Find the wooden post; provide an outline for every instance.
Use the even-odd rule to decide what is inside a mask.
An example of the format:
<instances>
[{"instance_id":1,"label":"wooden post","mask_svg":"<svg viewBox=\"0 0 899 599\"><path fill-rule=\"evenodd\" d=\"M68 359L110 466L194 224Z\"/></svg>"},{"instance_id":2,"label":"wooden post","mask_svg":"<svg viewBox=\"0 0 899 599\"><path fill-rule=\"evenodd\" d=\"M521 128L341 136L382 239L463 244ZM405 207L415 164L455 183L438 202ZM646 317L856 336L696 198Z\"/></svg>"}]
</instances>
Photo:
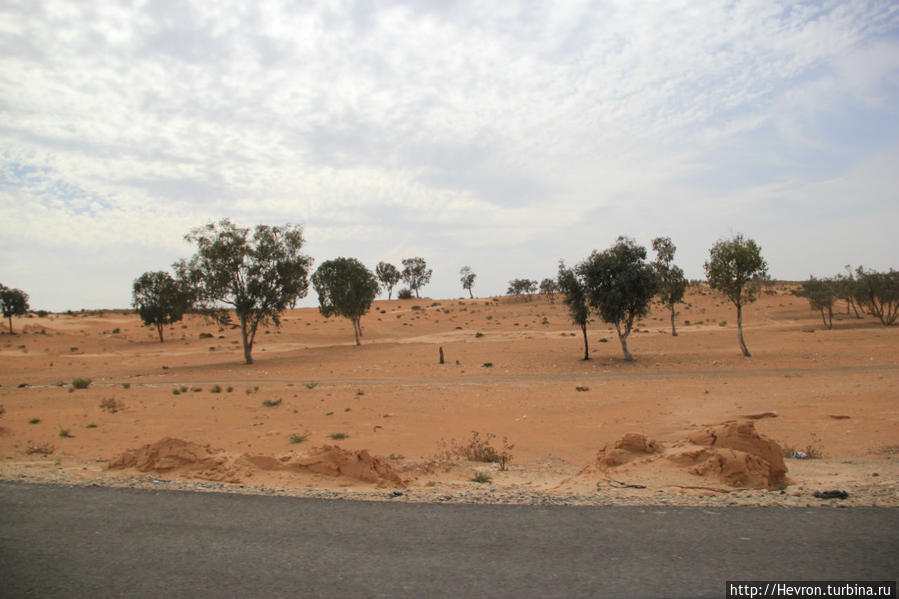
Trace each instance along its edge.
<instances>
[{"instance_id":1,"label":"wooden post","mask_svg":"<svg viewBox=\"0 0 899 599\"><path fill-rule=\"evenodd\" d=\"M441 347L439 347L439 362L440 364L444 364L445 363L444 359L444 355L443 348Z\"/></svg>"}]
</instances>

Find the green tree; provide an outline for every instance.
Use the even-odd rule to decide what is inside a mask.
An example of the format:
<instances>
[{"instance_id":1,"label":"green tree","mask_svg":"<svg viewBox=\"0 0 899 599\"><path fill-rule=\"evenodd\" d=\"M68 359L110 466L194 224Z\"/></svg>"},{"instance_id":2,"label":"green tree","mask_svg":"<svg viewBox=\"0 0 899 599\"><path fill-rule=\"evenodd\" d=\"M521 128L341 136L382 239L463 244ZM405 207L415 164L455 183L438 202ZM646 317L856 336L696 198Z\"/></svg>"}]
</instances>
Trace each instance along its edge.
<instances>
[{"instance_id":1,"label":"green tree","mask_svg":"<svg viewBox=\"0 0 899 599\"><path fill-rule=\"evenodd\" d=\"M550 303L554 303L555 294L558 290L558 286L556 281L550 278L544 278L540 283L539 287L540 293L544 295L549 298Z\"/></svg>"},{"instance_id":2,"label":"green tree","mask_svg":"<svg viewBox=\"0 0 899 599\"><path fill-rule=\"evenodd\" d=\"M530 301L533 295L537 291L538 285L537 281L523 278L509 280L509 286L507 290L507 294L510 295L520 296L524 294L528 295L527 300Z\"/></svg>"},{"instance_id":3,"label":"green tree","mask_svg":"<svg viewBox=\"0 0 899 599\"><path fill-rule=\"evenodd\" d=\"M839 274L834 277L833 281L837 298L846 301L846 314L850 315L851 311L854 311L856 318L861 319L862 317L859 312L859 304L864 302L864 291L855 276L850 265L845 265L846 274Z\"/></svg>"},{"instance_id":4,"label":"green tree","mask_svg":"<svg viewBox=\"0 0 899 599\"><path fill-rule=\"evenodd\" d=\"M0 308L4 317L8 318L9 326L9 332L13 335L12 317L26 314L29 309L29 295L20 289L14 288L8 288L0 283Z\"/></svg>"},{"instance_id":5,"label":"green tree","mask_svg":"<svg viewBox=\"0 0 899 599\"><path fill-rule=\"evenodd\" d=\"M460 272L460 282L462 283L463 289L468 290L471 298L473 298L472 288L477 275L473 272L469 266L463 266Z\"/></svg>"},{"instance_id":6,"label":"green tree","mask_svg":"<svg viewBox=\"0 0 899 599\"><path fill-rule=\"evenodd\" d=\"M837 298L836 291L836 285L834 279L817 279L813 276L810 276L809 280L802 282L802 286L797 295L807 298L812 309L820 311L825 328L832 329L833 309L834 304Z\"/></svg>"},{"instance_id":7,"label":"green tree","mask_svg":"<svg viewBox=\"0 0 899 599\"><path fill-rule=\"evenodd\" d=\"M875 270L866 270L861 266L856 269L856 278L859 285L862 302L871 314L877 317L883 325L888 326L894 324L899 316L899 272L891 269L887 272L879 272Z\"/></svg>"},{"instance_id":8,"label":"green tree","mask_svg":"<svg viewBox=\"0 0 899 599\"><path fill-rule=\"evenodd\" d=\"M402 275L395 265L381 261L376 267L375 273L383 288L388 291L388 300L392 299L392 291L402 278Z\"/></svg>"},{"instance_id":9,"label":"green tree","mask_svg":"<svg viewBox=\"0 0 899 599\"><path fill-rule=\"evenodd\" d=\"M320 312L327 318L335 315L350 319L353 325L356 345L360 345L361 329L361 317L368 311L378 292L379 286L375 275L356 259L340 257L322 263L311 278L313 286L319 298Z\"/></svg>"},{"instance_id":10,"label":"green tree","mask_svg":"<svg viewBox=\"0 0 899 599\"><path fill-rule=\"evenodd\" d=\"M245 362L252 365L252 348L258 327L272 321L276 327L280 325L280 315L308 293L308 273L313 260L300 252L304 243L301 227L296 225L275 226L257 225L254 230L238 227L225 219L193 230L185 236L186 240L197 245L197 253L188 260L181 260L174 265L179 278L189 283L195 291L198 308L222 325L230 323L229 306L239 319Z\"/></svg>"},{"instance_id":11,"label":"green tree","mask_svg":"<svg viewBox=\"0 0 899 599\"><path fill-rule=\"evenodd\" d=\"M743 235L739 234L731 239L717 241L710 250L710 260L703 265L711 288L722 292L737 307L738 340L744 357L752 357L745 343L742 328L742 314L743 306L756 300L761 286L767 279L767 263L761 255L761 249L753 239L744 239Z\"/></svg>"},{"instance_id":12,"label":"green tree","mask_svg":"<svg viewBox=\"0 0 899 599\"><path fill-rule=\"evenodd\" d=\"M651 263L658 279L658 295L662 302L669 308L672 332L672 336L677 336L675 321L676 317L675 303L682 302L688 282L682 269L672 263L676 248L669 237L659 237L652 240L652 247L657 255L657 260Z\"/></svg>"},{"instance_id":13,"label":"green tree","mask_svg":"<svg viewBox=\"0 0 899 599\"><path fill-rule=\"evenodd\" d=\"M604 252L594 251L578 268L585 282L588 300L593 309L599 314L603 321L614 324L616 329L625 359L630 362L634 359L628 348L627 339L632 330L636 319L648 313L651 301L657 290L657 280L652 268L646 261L646 250L632 239L620 236L615 244Z\"/></svg>"},{"instance_id":14,"label":"green tree","mask_svg":"<svg viewBox=\"0 0 899 599\"><path fill-rule=\"evenodd\" d=\"M182 320L184 313L189 310L193 302L193 292L188 284L183 281L174 279L169 273L162 271L144 273L133 282L132 295L132 305L137 311L144 325L156 327L160 342L164 341L163 334L164 326Z\"/></svg>"},{"instance_id":15,"label":"green tree","mask_svg":"<svg viewBox=\"0 0 899 599\"><path fill-rule=\"evenodd\" d=\"M586 286L584 281L576 269L570 269L565 266L564 261L560 261L557 279L558 290L564 296L563 301L569 309L569 314L573 322L581 328L584 342L584 360L590 360L587 327L590 316L590 309L587 298Z\"/></svg>"},{"instance_id":16,"label":"green tree","mask_svg":"<svg viewBox=\"0 0 899 599\"><path fill-rule=\"evenodd\" d=\"M402 278L407 284L409 288L415 292L416 298L420 298L419 290L430 282L433 270L427 268L426 261L421 257L415 257L402 260L403 267L402 274Z\"/></svg>"}]
</instances>

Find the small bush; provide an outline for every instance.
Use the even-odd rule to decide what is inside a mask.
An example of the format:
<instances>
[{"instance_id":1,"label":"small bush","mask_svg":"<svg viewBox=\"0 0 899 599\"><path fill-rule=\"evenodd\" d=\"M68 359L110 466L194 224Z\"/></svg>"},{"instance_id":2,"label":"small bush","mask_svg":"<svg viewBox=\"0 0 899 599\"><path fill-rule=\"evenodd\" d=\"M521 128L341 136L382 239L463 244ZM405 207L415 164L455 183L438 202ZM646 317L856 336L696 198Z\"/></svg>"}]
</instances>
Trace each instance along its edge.
<instances>
[{"instance_id":1,"label":"small bush","mask_svg":"<svg viewBox=\"0 0 899 599\"><path fill-rule=\"evenodd\" d=\"M491 433L487 433L483 439L477 431L473 431L471 439L464 445L457 444L454 439L451 444L450 454L451 454L469 461L499 463L501 470L506 470L508 464L512 459L511 450L515 448L504 436L502 451L498 451L489 443L496 436Z\"/></svg>"},{"instance_id":2,"label":"small bush","mask_svg":"<svg viewBox=\"0 0 899 599\"><path fill-rule=\"evenodd\" d=\"M217 394L222 392L222 387L217 384L212 386L209 390L211 393L215 393Z\"/></svg>"},{"instance_id":3,"label":"small bush","mask_svg":"<svg viewBox=\"0 0 899 599\"><path fill-rule=\"evenodd\" d=\"M350 436L346 433L341 433L343 432L339 433L332 433L328 436L333 440L343 440L348 438Z\"/></svg>"},{"instance_id":4,"label":"small bush","mask_svg":"<svg viewBox=\"0 0 899 599\"><path fill-rule=\"evenodd\" d=\"M589 391L589 387L581 386L576 386L576 388L575 388L577 392L585 392Z\"/></svg>"},{"instance_id":5,"label":"small bush","mask_svg":"<svg viewBox=\"0 0 899 599\"><path fill-rule=\"evenodd\" d=\"M290 443L294 444L298 444L307 441L309 437L309 433L305 433L301 434L294 433L289 436Z\"/></svg>"},{"instance_id":6,"label":"small bush","mask_svg":"<svg viewBox=\"0 0 899 599\"><path fill-rule=\"evenodd\" d=\"M73 435L71 435L69 429L66 429L60 428L58 435L59 437L64 438L73 438Z\"/></svg>"},{"instance_id":7,"label":"small bush","mask_svg":"<svg viewBox=\"0 0 899 599\"><path fill-rule=\"evenodd\" d=\"M304 384L305 387L310 390L314 389L318 384L318 382L316 381L311 381Z\"/></svg>"},{"instance_id":8,"label":"small bush","mask_svg":"<svg viewBox=\"0 0 899 599\"><path fill-rule=\"evenodd\" d=\"M34 417L36 418L32 418L27 422L30 424L37 424L41 422L40 418L38 418Z\"/></svg>"},{"instance_id":9,"label":"small bush","mask_svg":"<svg viewBox=\"0 0 899 599\"><path fill-rule=\"evenodd\" d=\"M75 389L84 389L88 388L92 381L90 378L76 377L72 382L72 387Z\"/></svg>"},{"instance_id":10,"label":"small bush","mask_svg":"<svg viewBox=\"0 0 899 599\"><path fill-rule=\"evenodd\" d=\"M110 413L115 413L124 407L123 405L114 398L104 398L99 405L102 410L106 410Z\"/></svg>"},{"instance_id":11,"label":"small bush","mask_svg":"<svg viewBox=\"0 0 899 599\"><path fill-rule=\"evenodd\" d=\"M118 334L120 333L120 329L119 328L115 328L112 330L112 334Z\"/></svg>"},{"instance_id":12,"label":"small bush","mask_svg":"<svg viewBox=\"0 0 899 599\"><path fill-rule=\"evenodd\" d=\"M264 400L261 404L265 407L276 407L282 404L282 398L278 398L277 400Z\"/></svg>"},{"instance_id":13,"label":"small bush","mask_svg":"<svg viewBox=\"0 0 899 599\"><path fill-rule=\"evenodd\" d=\"M193 392L201 392L203 391L202 387L194 387L190 389Z\"/></svg>"},{"instance_id":14,"label":"small bush","mask_svg":"<svg viewBox=\"0 0 899 599\"><path fill-rule=\"evenodd\" d=\"M90 429L97 428L97 425L93 423L88 423L85 428Z\"/></svg>"},{"instance_id":15,"label":"small bush","mask_svg":"<svg viewBox=\"0 0 899 599\"><path fill-rule=\"evenodd\" d=\"M234 391L233 386L229 386L226 388L226 392L230 393Z\"/></svg>"},{"instance_id":16,"label":"small bush","mask_svg":"<svg viewBox=\"0 0 899 599\"><path fill-rule=\"evenodd\" d=\"M177 396L181 394L181 390L177 388L173 388L172 390L172 394Z\"/></svg>"},{"instance_id":17,"label":"small bush","mask_svg":"<svg viewBox=\"0 0 899 599\"><path fill-rule=\"evenodd\" d=\"M399 291L396 297L401 300L412 299L413 297L413 292L409 289L404 288Z\"/></svg>"},{"instance_id":18,"label":"small bush","mask_svg":"<svg viewBox=\"0 0 899 599\"><path fill-rule=\"evenodd\" d=\"M469 481L482 484L492 482L492 478L485 473L479 472Z\"/></svg>"},{"instance_id":19,"label":"small bush","mask_svg":"<svg viewBox=\"0 0 899 599\"><path fill-rule=\"evenodd\" d=\"M130 383L122 383L122 388L125 389L130 389L131 385Z\"/></svg>"}]
</instances>

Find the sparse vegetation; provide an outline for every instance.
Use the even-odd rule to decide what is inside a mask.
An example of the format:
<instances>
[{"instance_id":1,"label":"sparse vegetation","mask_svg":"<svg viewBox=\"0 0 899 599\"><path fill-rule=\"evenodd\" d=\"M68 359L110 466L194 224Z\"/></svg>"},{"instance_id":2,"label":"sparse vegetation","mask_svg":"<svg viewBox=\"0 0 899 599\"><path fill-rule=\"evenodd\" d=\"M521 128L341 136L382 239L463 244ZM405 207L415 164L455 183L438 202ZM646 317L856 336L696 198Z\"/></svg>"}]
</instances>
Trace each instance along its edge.
<instances>
[{"instance_id":1,"label":"sparse vegetation","mask_svg":"<svg viewBox=\"0 0 899 599\"><path fill-rule=\"evenodd\" d=\"M329 434L329 438L333 440L344 440L348 438L349 436L347 433L339 432L335 433L333 433Z\"/></svg>"},{"instance_id":2,"label":"sparse vegetation","mask_svg":"<svg viewBox=\"0 0 899 599\"><path fill-rule=\"evenodd\" d=\"M70 432L69 429L64 428L60 428L58 435L61 438L73 438L73 436Z\"/></svg>"},{"instance_id":3,"label":"sparse vegetation","mask_svg":"<svg viewBox=\"0 0 899 599\"><path fill-rule=\"evenodd\" d=\"M265 400L262 402L262 406L267 407L276 407L281 405L282 403L283 398L279 398L276 400Z\"/></svg>"},{"instance_id":4,"label":"sparse vegetation","mask_svg":"<svg viewBox=\"0 0 899 599\"><path fill-rule=\"evenodd\" d=\"M220 385L216 384L211 387L210 386L209 392L211 393L218 394L222 392L222 388Z\"/></svg>"},{"instance_id":5,"label":"sparse vegetation","mask_svg":"<svg viewBox=\"0 0 899 599\"><path fill-rule=\"evenodd\" d=\"M28 423L31 424L37 424L41 422L41 419L39 418L34 417L34 418L29 419Z\"/></svg>"},{"instance_id":6,"label":"sparse vegetation","mask_svg":"<svg viewBox=\"0 0 899 599\"><path fill-rule=\"evenodd\" d=\"M318 384L318 382L316 381L311 381L304 384L305 388L306 388L310 390L314 389Z\"/></svg>"},{"instance_id":7,"label":"sparse vegetation","mask_svg":"<svg viewBox=\"0 0 899 599\"><path fill-rule=\"evenodd\" d=\"M490 443L497 436L489 432L482 438L479 432L473 430L471 439L462 445L452 439L448 454L470 461L479 462L498 463L501 470L506 470L507 466L512 460L511 450L515 448L504 436L501 450L497 450Z\"/></svg>"},{"instance_id":8,"label":"sparse vegetation","mask_svg":"<svg viewBox=\"0 0 899 599\"><path fill-rule=\"evenodd\" d=\"M111 398L106 398L102 399L99 405L100 409L104 410L110 413L115 413L124 408L122 403L118 401L113 397Z\"/></svg>"},{"instance_id":9,"label":"sparse vegetation","mask_svg":"<svg viewBox=\"0 0 899 599\"><path fill-rule=\"evenodd\" d=\"M469 481L481 484L492 483L492 478L488 474L481 472L477 472Z\"/></svg>"},{"instance_id":10,"label":"sparse vegetation","mask_svg":"<svg viewBox=\"0 0 899 599\"><path fill-rule=\"evenodd\" d=\"M92 381L92 379L83 377L77 377L73 379L71 384L73 389L77 389L82 390L88 388Z\"/></svg>"},{"instance_id":11,"label":"sparse vegetation","mask_svg":"<svg viewBox=\"0 0 899 599\"><path fill-rule=\"evenodd\" d=\"M291 444L299 444L307 441L309 437L309 433L301 433L303 434L294 433L289 436L289 440Z\"/></svg>"}]
</instances>

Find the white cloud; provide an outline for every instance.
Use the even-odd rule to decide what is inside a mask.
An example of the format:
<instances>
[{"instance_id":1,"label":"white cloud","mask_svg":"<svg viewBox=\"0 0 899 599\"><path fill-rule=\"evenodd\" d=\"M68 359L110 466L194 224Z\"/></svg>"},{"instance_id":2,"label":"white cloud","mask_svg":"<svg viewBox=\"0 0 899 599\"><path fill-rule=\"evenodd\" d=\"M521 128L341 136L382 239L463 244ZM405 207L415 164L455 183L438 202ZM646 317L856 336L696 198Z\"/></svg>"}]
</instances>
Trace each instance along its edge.
<instances>
[{"instance_id":1,"label":"white cloud","mask_svg":"<svg viewBox=\"0 0 899 599\"><path fill-rule=\"evenodd\" d=\"M307 225L308 250L313 256L356 255L369 263L413 253L434 256L434 295L456 295L458 266L481 261L480 286L502 292L508 279L538 268L550 277L560 256L572 261L626 233L646 243L656 234L671 234L696 277L708 244L746 222L782 253L768 258L789 277L826 268L824 256L808 255L809 264L801 269L777 225L779 211L798 206L809 211L808 224L852 222L852 231L864 231L865 215L843 214L828 221L813 210L813 197L837 198L863 191L874 201L872 214L889 209L889 169L871 167L896 159L899 7L890 2L591 2L478 4L465 2L401 3L156 2L152 3L47 1L3 5L0 12L0 231L10 263L0 275L19 287L38 288L48 256L27 249L70 246L110 255L108 267L90 277L107 289L122 288L108 303L121 306L134 276L147 269L143 258L190 252L180 239L189 228L227 215L242 223L299 221ZM94 294L74 291L33 295L35 302L62 309ZM872 221L864 247L895 253L896 243ZM857 247L848 240L831 246L834 254Z\"/></svg>"}]
</instances>

